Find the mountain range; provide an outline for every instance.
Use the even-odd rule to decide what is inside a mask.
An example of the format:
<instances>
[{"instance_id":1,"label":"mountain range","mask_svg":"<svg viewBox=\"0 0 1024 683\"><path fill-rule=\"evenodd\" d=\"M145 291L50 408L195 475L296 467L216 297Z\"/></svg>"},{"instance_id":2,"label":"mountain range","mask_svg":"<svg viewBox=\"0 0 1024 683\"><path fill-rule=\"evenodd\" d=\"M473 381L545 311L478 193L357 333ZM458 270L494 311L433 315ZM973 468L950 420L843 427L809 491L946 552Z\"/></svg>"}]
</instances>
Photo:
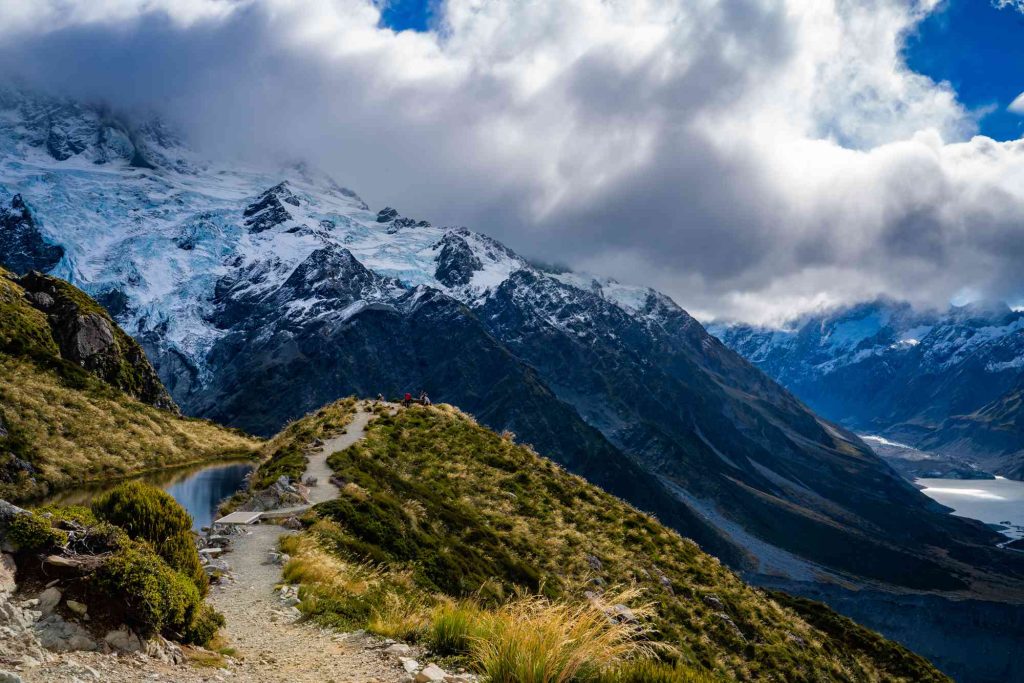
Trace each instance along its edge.
<instances>
[{"instance_id":1,"label":"mountain range","mask_svg":"<svg viewBox=\"0 0 1024 683\"><path fill-rule=\"evenodd\" d=\"M829 583L838 591L866 587L884 594L940 596L911 633L888 631L951 669L968 667L969 651L932 638L928 625L971 619L981 633L987 626L977 607L959 614L946 597L969 598L986 605L1024 602L1024 561L994 546L1000 537L980 523L951 516L884 463L852 432L815 414L800 399L713 336L666 295L602 278L536 265L486 235L463 228L436 226L388 207L373 211L357 194L303 164L270 169L206 160L159 120L118 115L102 108L12 89L0 91L0 260L19 273L35 270L65 278L95 297L140 344L182 411L262 435L340 396L427 390L432 398L457 405L491 428L510 431L569 469L657 516L751 578L781 582L798 592ZM993 621L994 638L1008 637L1003 617ZM875 617L883 625L890 608L886 602ZM997 673L1007 662L987 663Z\"/></svg>"},{"instance_id":2,"label":"mountain range","mask_svg":"<svg viewBox=\"0 0 1024 683\"><path fill-rule=\"evenodd\" d=\"M771 375L818 413L862 434L876 435L899 446L909 446L925 457L918 457L917 476L953 471L954 476L1001 476L1024 479L1024 417L1021 392L1024 387L1024 314L1001 304L958 306L942 311L920 311L903 302L880 300L802 318L775 330L744 325L722 325L711 328L727 344Z\"/></svg>"},{"instance_id":3,"label":"mountain range","mask_svg":"<svg viewBox=\"0 0 1024 683\"><path fill-rule=\"evenodd\" d=\"M349 484L308 512L282 543L293 556L280 577L297 611L335 637L355 631L416 642L424 656L446 656L446 664L481 669L473 648L514 595L554 610L600 608L608 628L626 625L629 638L644 638L631 662L594 648L606 669L605 682L762 680L765 675L796 682L882 680L943 683L950 680L923 658L822 606L745 584L715 558L652 518L515 442L508 433L496 434L450 405L406 408L349 397L317 409L264 442L203 420L179 416L143 353L95 301L67 282L35 272L19 277L0 269L0 556L5 590L0 590L0 666L18 665L17 674L0 670L0 680L81 680L70 656L89 657L93 679L208 679L212 658L217 671L246 681L278 680L281 663L265 658L267 634L293 636L312 625L279 621L228 590L260 596L239 544L253 543L261 556L280 527L264 523L255 532L236 534L231 553L222 533L193 537L189 513L170 496L134 478L150 470L174 471L185 461L218 471L220 458L254 458L260 463L246 486L228 504L286 494L293 501L312 490L298 483L321 442L362 431L352 446L334 452L327 464ZM395 641L311 653L304 641L285 651L304 674L322 671L325 662L348 664ZM154 656L120 667L134 642L168 647L157 633L188 645L201 677L187 663L170 673ZM66 606L54 614L22 609L21 596L37 593ZM8 502L40 503L40 494L70 493L79 504L70 505L51 499L33 512ZM468 635L453 639L440 609L457 609ZM128 532L137 533L142 520L158 528L143 546L124 546ZM174 555L154 541L166 539L171 524L185 534ZM255 644L239 632L258 622L261 639ZM582 648L600 636L590 632L569 639ZM136 640L109 637L111 623ZM235 606L228 624L214 606ZM512 652L538 652L514 638ZM183 585L170 574L192 568ZM189 601L191 610L166 609L178 601ZM96 651L99 641L112 645L116 652Z\"/></svg>"}]
</instances>

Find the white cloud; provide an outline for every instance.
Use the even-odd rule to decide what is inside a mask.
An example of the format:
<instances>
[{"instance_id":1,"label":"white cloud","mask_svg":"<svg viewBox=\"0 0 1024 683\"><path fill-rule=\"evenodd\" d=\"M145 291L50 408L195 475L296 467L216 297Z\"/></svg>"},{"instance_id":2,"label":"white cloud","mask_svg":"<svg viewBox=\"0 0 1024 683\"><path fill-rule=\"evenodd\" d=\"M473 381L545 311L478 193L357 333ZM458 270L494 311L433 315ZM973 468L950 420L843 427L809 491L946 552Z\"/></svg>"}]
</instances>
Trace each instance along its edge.
<instances>
[{"instance_id":1,"label":"white cloud","mask_svg":"<svg viewBox=\"0 0 1024 683\"><path fill-rule=\"evenodd\" d=\"M1016 11L1024 12L1024 0L992 0L992 5L999 9L1004 9L1008 8L1018 10Z\"/></svg>"},{"instance_id":2,"label":"white cloud","mask_svg":"<svg viewBox=\"0 0 1024 683\"><path fill-rule=\"evenodd\" d=\"M1008 111L1018 114L1024 115L1024 93L1021 93L1008 107Z\"/></svg>"},{"instance_id":3,"label":"white cloud","mask_svg":"<svg viewBox=\"0 0 1024 683\"><path fill-rule=\"evenodd\" d=\"M437 221L466 224L504 239L519 251L658 286L695 311L761 320L883 293L933 304L967 288L999 297L1024 291L1024 144L974 138L975 121L950 88L907 70L899 42L939 2L921 0L449 0L440 7L440 28L425 34L378 29L379 10L370 0L227 0L0 3L0 64L60 92L107 98L124 106L154 104L179 118L204 148L226 153L307 157L374 202Z\"/></svg>"}]
</instances>

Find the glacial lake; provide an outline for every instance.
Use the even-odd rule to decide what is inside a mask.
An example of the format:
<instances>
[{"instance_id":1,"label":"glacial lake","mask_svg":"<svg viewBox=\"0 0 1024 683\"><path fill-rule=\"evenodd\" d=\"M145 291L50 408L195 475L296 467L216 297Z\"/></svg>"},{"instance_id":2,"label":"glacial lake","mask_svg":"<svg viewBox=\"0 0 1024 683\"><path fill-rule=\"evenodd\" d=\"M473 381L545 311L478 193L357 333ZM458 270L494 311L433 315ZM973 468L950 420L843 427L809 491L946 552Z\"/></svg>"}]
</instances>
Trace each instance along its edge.
<instances>
[{"instance_id":1,"label":"glacial lake","mask_svg":"<svg viewBox=\"0 0 1024 683\"><path fill-rule=\"evenodd\" d=\"M246 485L246 477L253 468L253 463L248 461L209 464L159 471L133 478L156 486L164 490L177 500L192 516L194 529L198 531L204 526L209 526L219 503ZM120 480L89 485L56 493L41 503L72 504L88 504L92 498L124 481Z\"/></svg>"},{"instance_id":2,"label":"glacial lake","mask_svg":"<svg viewBox=\"0 0 1024 683\"><path fill-rule=\"evenodd\" d=\"M976 519L989 524L996 524L1008 527L1001 532L1011 538L1024 538L1024 483L999 477L991 480L921 479L917 479L915 483L922 487L923 493L954 510L955 515Z\"/></svg>"}]
</instances>

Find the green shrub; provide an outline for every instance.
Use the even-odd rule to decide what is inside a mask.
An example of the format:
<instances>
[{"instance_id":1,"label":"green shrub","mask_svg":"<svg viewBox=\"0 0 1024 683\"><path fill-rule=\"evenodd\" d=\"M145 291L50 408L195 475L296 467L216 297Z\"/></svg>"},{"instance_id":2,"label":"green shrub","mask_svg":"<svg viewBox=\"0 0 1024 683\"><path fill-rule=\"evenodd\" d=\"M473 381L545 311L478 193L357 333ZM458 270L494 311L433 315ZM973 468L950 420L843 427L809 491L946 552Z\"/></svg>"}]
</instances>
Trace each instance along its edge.
<instances>
[{"instance_id":1,"label":"green shrub","mask_svg":"<svg viewBox=\"0 0 1024 683\"><path fill-rule=\"evenodd\" d=\"M93 500L92 509L97 517L122 528L131 538L148 542L154 549L171 567L191 579L202 595L208 588L208 580L202 567L192 535L192 519L184 509L166 492L149 485L134 481L124 483Z\"/></svg>"},{"instance_id":2,"label":"green shrub","mask_svg":"<svg viewBox=\"0 0 1024 683\"><path fill-rule=\"evenodd\" d=\"M39 552L65 546L68 541L68 536L64 531L54 528L50 518L34 512L16 515L10 522L7 533L8 539L22 552Z\"/></svg>"},{"instance_id":3,"label":"green shrub","mask_svg":"<svg viewBox=\"0 0 1024 683\"><path fill-rule=\"evenodd\" d=\"M126 621L145 636L160 633L179 640L192 623L195 614L202 604L198 589L189 578L174 570L145 544L133 543L108 557L95 574L96 587L108 596L116 597L125 612Z\"/></svg>"},{"instance_id":4,"label":"green shrub","mask_svg":"<svg viewBox=\"0 0 1024 683\"><path fill-rule=\"evenodd\" d=\"M181 642L188 644L205 645L211 641L218 631L225 623L224 616L205 603L200 603L193 612L192 617L182 633Z\"/></svg>"}]
</instances>

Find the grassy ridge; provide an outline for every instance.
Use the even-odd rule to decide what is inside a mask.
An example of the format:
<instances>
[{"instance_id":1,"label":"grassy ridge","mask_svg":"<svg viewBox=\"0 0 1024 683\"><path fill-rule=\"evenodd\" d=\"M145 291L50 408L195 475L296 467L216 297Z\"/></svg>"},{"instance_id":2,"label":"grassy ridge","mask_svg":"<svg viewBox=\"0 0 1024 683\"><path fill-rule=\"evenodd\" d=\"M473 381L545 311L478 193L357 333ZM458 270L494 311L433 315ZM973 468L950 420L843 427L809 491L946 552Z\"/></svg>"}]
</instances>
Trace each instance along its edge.
<instances>
[{"instance_id":1,"label":"grassy ridge","mask_svg":"<svg viewBox=\"0 0 1024 683\"><path fill-rule=\"evenodd\" d=\"M261 464L252 480L252 488L259 489L269 486L282 475L295 479L300 479L306 468L308 461L306 451L315 441L331 437L346 427L354 415L356 400L350 396L324 407L300 420L295 421L265 443L259 450Z\"/></svg>"},{"instance_id":2,"label":"grassy ridge","mask_svg":"<svg viewBox=\"0 0 1024 683\"><path fill-rule=\"evenodd\" d=\"M61 357L46 316L28 302L23 289L0 270L0 428L0 498L22 501L82 482L132 475L143 471L200 462L216 458L251 455L261 442L237 431L223 428L205 420L183 418L138 400L124 391L143 381L127 362L116 374L124 387L114 386ZM58 285L85 310L94 312L98 305L66 283ZM117 340L128 348L127 336L115 326Z\"/></svg>"},{"instance_id":3,"label":"grassy ridge","mask_svg":"<svg viewBox=\"0 0 1024 683\"><path fill-rule=\"evenodd\" d=\"M823 628L762 591L751 588L691 542L642 513L512 441L483 428L458 410L444 407L416 407L374 420L364 441L331 457L329 463L344 483L341 498L315 507L308 534L288 542L295 559L286 569L286 577L304 584L302 609L321 622L348 627L367 627L396 636L431 639L439 605L467 599L483 613L498 614L525 591L561 606L587 604L613 593L616 587L638 590L649 609L642 619L645 641L663 658L678 660L687 673L704 670L735 680L836 681L947 681L922 658L850 622L841 628ZM642 614L643 604L623 606Z\"/></svg>"}]
</instances>

